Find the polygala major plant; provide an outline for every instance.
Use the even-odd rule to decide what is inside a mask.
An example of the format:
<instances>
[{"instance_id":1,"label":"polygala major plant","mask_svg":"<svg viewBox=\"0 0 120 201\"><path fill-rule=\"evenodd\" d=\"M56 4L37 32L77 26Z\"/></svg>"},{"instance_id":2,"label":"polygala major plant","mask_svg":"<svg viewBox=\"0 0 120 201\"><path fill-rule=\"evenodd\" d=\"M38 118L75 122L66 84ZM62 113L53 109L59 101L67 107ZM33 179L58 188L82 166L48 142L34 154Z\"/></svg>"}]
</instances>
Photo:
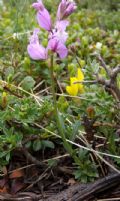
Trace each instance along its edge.
<instances>
[{"instance_id":1,"label":"polygala major plant","mask_svg":"<svg viewBox=\"0 0 120 201\"><path fill-rule=\"evenodd\" d=\"M60 134L65 148L74 159L76 163L76 164L80 164L79 158L75 155L73 150L71 146L66 139L64 127L62 118L58 110L56 98L55 87L54 75L53 74L54 68L53 70L54 62L54 53L55 53L62 59L66 57L68 53L68 49L65 45L68 35L66 31L66 27L69 25L69 21L67 20L68 16L74 12L76 8L76 5L74 1L70 0L62 0L59 5L58 8L56 17L56 21L53 26L50 15L48 11L44 6L42 0L38 0L37 2L32 4L33 8L35 8L37 12L37 21L41 28L45 29L48 33L48 43L46 48L42 46L39 42L39 38L38 36L39 30L38 28L34 30L33 34L30 39L30 42L27 48L28 52L28 53L32 59L37 60L44 60L48 59L49 55L49 51L51 60L50 65L50 72L51 82L53 101L54 107L56 120L59 133Z\"/></svg>"},{"instance_id":2,"label":"polygala major plant","mask_svg":"<svg viewBox=\"0 0 120 201\"><path fill-rule=\"evenodd\" d=\"M44 60L48 58L48 50L50 50L53 52L57 53L61 59L65 58L67 56L68 52L67 47L66 49L65 43L67 39L68 35L66 31L66 28L69 24L69 20L68 22L67 17L72 13L73 13L76 8L76 3L70 0L62 0L59 5L58 8L56 19L56 21L54 25L52 23L50 15L48 11L44 6L42 2L42 0L38 0L37 2L32 4L33 8L35 8L37 12L37 21L40 26L41 27L46 30L48 31L48 44L46 48L42 46L39 42L39 36L38 38L39 29L35 29L30 39L30 44L29 44L27 49L28 51L28 53L32 59L37 60Z\"/></svg>"}]
</instances>

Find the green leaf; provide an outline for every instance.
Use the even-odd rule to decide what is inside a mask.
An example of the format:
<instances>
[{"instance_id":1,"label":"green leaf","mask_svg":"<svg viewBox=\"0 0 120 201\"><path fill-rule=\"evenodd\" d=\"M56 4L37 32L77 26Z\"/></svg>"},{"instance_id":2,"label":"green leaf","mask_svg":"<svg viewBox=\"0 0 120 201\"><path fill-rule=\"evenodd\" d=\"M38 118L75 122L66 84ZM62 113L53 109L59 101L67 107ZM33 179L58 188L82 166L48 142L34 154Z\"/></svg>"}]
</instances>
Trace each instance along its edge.
<instances>
[{"instance_id":1,"label":"green leaf","mask_svg":"<svg viewBox=\"0 0 120 201\"><path fill-rule=\"evenodd\" d=\"M42 147L42 142L39 140L35 140L33 143L33 150L35 151L39 151Z\"/></svg>"},{"instance_id":2,"label":"green leaf","mask_svg":"<svg viewBox=\"0 0 120 201\"><path fill-rule=\"evenodd\" d=\"M58 112L58 117L59 129L63 142L63 144L65 148L71 156L72 154L73 156L73 150L71 145L67 142L65 134L65 125L64 120L61 114Z\"/></svg>"},{"instance_id":3,"label":"green leaf","mask_svg":"<svg viewBox=\"0 0 120 201\"><path fill-rule=\"evenodd\" d=\"M11 157L10 152L6 155L6 161L9 162L10 158Z\"/></svg>"},{"instance_id":4,"label":"green leaf","mask_svg":"<svg viewBox=\"0 0 120 201\"><path fill-rule=\"evenodd\" d=\"M43 140L42 143L45 148L47 147L53 149L55 148L55 146L53 142L48 140Z\"/></svg>"},{"instance_id":5,"label":"green leaf","mask_svg":"<svg viewBox=\"0 0 120 201\"><path fill-rule=\"evenodd\" d=\"M61 129L61 132L64 133L65 136L65 125L64 120L61 114L60 113L60 112L57 113L58 117L58 118L59 123L58 121L59 125L60 128L58 129Z\"/></svg>"},{"instance_id":6,"label":"green leaf","mask_svg":"<svg viewBox=\"0 0 120 201\"><path fill-rule=\"evenodd\" d=\"M25 146L26 148L30 148L32 143L30 142L32 141L30 141L26 143Z\"/></svg>"},{"instance_id":7,"label":"green leaf","mask_svg":"<svg viewBox=\"0 0 120 201\"><path fill-rule=\"evenodd\" d=\"M5 77L9 82L10 80L14 74L14 68L12 67L8 67L5 71Z\"/></svg>"},{"instance_id":8,"label":"green leaf","mask_svg":"<svg viewBox=\"0 0 120 201\"><path fill-rule=\"evenodd\" d=\"M53 159L49 159L51 160L48 160L48 165L49 167L53 167L57 166L57 160Z\"/></svg>"},{"instance_id":9,"label":"green leaf","mask_svg":"<svg viewBox=\"0 0 120 201\"><path fill-rule=\"evenodd\" d=\"M21 85L25 90L29 90L33 88L35 84L35 80L30 76L26 76L23 80Z\"/></svg>"},{"instance_id":10,"label":"green leaf","mask_svg":"<svg viewBox=\"0 0 120 201\"><path fill-rule=\"evenodd\" d=\"M70 140L73 141L75 140L77 134L81 124L80 121L76 121L74 125L73 124L73 128L70 138Z\"/></svg>"}]
</instances>

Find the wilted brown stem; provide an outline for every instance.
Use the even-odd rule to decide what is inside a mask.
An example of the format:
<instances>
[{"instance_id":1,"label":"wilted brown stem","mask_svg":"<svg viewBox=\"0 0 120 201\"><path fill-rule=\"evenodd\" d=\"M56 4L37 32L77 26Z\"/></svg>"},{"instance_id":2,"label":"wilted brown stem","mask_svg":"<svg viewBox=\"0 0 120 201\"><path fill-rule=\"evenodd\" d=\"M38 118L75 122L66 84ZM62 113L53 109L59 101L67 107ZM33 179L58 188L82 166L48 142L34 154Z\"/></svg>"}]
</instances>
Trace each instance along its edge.
<instances>
[{"instance_id":1,"label":"wilted brown stem","mask_svg":"<svg viewBox=\"0 0 120 201\"><path fill-rule=\"evenodd\" d=\"M120 72L120 65L116 66L115 68L111 69L107 66L103 59L100 55L97 55L97 59L98 59L101 65L105 70L109 78L108 80L107 80L101 76L97 74L96 76L97 78L98 83L105 86L106 91L109 91L114 98L119 102L120 102L120 90L117 84L117 79L116 79L118 75Z\"/></svg>"}]
</instances>

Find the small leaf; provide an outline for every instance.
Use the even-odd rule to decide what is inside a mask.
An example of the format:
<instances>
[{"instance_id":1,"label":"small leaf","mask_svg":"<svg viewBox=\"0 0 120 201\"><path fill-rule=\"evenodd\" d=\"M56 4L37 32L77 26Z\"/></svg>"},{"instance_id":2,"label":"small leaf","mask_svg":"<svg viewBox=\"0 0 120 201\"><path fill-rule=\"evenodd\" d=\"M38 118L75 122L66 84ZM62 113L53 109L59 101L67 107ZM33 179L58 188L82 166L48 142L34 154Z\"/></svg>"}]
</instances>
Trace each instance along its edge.
<instances>
[{"instance_id":1,"label":"small leaf","mask_svg":"<svg viewBox=\"0 0 120 201\"><path fill-rule=\"evenodd\" d=\"M14 68L12 67L8 67L5 71L5 78L8 79L14 75Z\"/></svg>"},{"instance_id":2,"label":"small leaf","mask_svg":"<svg viewBox=\"0 0 120 201\"><path fill-rule=\"evenodd\" d=\"M75 140L77 134L81 124L80 121L76 121L74 125L73 126L72 134L71 135L70 140L73 141Z\"/></svg>"},{"instance_id":3,"label":"small leaf","mask_svg":"<svg viewBox=\"0 0 120 201\"><path fill-rule=\"evenodd\" d=\"M35 80L30 76L26 76L23 80L21 86L22 84L22 86L25 90L29 90L33 88L35 84Z\"/></svg>"},{"instance_id":4,"label":"small leaf","mask_svg":"<svg viewBox=\"0 0 120 201\"><path fill-rule=\"evenodd\" d=\"M65 129L66 131L65 126L64 120L62 116L58 111L58 119L61 129L62 133L63 131L65 135Z\"/></svg>"},{"instance_id":5,"label":"small leaf","mask_svg":"<svg viewBox=\"0 0 120 201\"><path fill-rule=\"evenodd\" d=\"M39 140L35 140L33 143L33 150L35 151L39 151L42 147L42 142Z\"/></svg>"},{"instance_id":6,"label":"small leaf","mask_svg":"<svg viewBox=\"0 0 120 201\"><path fill-rule=\"evenodd\" d=\"M10 156L10 151L6 156L6 161L9 162L10 158L11 154Z\"/></svg>"},{"instance_id":7,"label":"small leaf","mask_svg":"<svg viewBox=\"0 0 120 201\"><path fill-rule=\"evenodd\" d=\"M30 148L32 143L30 142L32 141L30 141L26 143L25 146L26 148Z\"/></svg>"},{"instance_id":8,"label":"small leaf","mask_svg":"<svg viewBox=\"0 0 120 201\"><path fill-rule=\"evenodd\" d=\"M53 142L48 140L43 140L42 143L46 149L46 147L53 149L55 148L55 146Z\"/></svg>"}]
</instances>

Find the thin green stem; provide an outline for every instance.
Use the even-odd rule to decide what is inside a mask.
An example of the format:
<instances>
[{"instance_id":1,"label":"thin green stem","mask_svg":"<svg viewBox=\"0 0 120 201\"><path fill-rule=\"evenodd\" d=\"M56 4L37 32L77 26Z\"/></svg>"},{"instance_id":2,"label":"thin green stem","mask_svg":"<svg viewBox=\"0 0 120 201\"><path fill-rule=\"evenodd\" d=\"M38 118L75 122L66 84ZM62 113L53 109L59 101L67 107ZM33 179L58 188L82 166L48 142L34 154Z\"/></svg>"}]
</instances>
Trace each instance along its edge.
<instances>
[{"instance_id":1,"label":"thin green stem","mask_svg":"<svg viewBox=\"0 0 120 201\"><path fill-rule=\"evenodd\" d=\"M52 90L53 102L55 111L55 115L58 129L60 135L63 141L63 144L65 148L68 152L74 159L77 164L81 163L80 162L79 158L78 158L74 152L74 151L69 143L67 142L63 126L60 119L61 118L58 110L56 98L55 84L54 77L54 60L53 55L51 55L50 68L50 70L51 84Z\"/></svg>"},{"instance_id":2,"label":"thin green stem","mask_svg":"<svg viewBox=\"0 0 120 201\"><path fill-rule=\"evenodd\" d=\"M57 107L56 96L55 88L54 75L54 59L52 54L51 57L50 66L50 70L51 84L52 91L53 101L55 110L55 114L57 117L57 109L58 111Z\"/></svg>"}]
</instances>

